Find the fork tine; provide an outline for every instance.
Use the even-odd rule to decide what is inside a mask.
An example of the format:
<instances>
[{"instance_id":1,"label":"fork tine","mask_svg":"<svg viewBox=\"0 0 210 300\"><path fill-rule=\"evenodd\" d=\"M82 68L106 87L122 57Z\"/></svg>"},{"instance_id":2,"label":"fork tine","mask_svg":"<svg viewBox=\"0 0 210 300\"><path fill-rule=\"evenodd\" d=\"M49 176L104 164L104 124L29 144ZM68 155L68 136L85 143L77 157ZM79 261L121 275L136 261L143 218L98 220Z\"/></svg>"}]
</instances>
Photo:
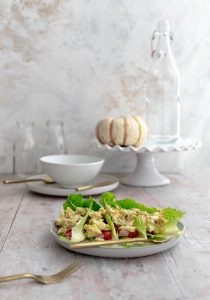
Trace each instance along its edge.
<instances>
[{"instance_id":1,"label":"fork tine","mask_svg":"<svg viewBox=\"0 0 210 300\"><path fill-rule=\"evenodd\" d=\"M73 266L64 272L61 273L62 272L58 272L62 274L59 275L59 276L56 274L52 276L51 275L50 281L53 283L57 283L55 282L61 281L71 274L78 269L81 265L80 263L74 263L74 265L72 264Z\"/></svg>"},{"instance_id":2,"label":"fork tine","mask_svg":"<svg viewBox=\"0 0 210 300\"><path fill-rule=\"evenodd\" d=\"M51 281L53 283L59 282L64 280L64 279L68 277L77 270L80 266L76 266L78 267L73 268L71 271L66 274L65 273L65 277L64 275L57 278L52 278Z\"/></svg>"},{"instance_id":3,"label":"fork tine","mask_svg":"<svg viewBox=\"0 0 210 300\"><path fill-rule=\"evenodd\" d=\"M61 281L78 269L81 265L81 263L79 262L73 262L73 263L64 269L64 270L52 275L41 276L41 282L45 284L53 284ZM39 277L39 276L40 275L36 276Z\"/></svg>"},{"instance_id":4,"label":"fork tine","mask_svg":"<svg viewBox=\"0 0 210 300\"><path fill-rule=\"evenodd\" d=\"M73 271L71 270L75 270L81 266L81 263L76 261L74 262L70 265L61 271L53 275L51 275L51 279L52 278L56 280L58 278L65 278L67 276Z\"/></svg>"},{"instance_id":5,"label":"fork tine","mask_svg":"<svg viewBox=\"0 0 210 300\"><path fill-rule=\"evenodd\" d=\"M64 278L70 274L75 270L79 268L81 265L80 263L75 263L75 264L70 267L72 268L70 268L61 274L59 276L63 278Z\"/></svg>"},{"instance_id":6,"label":"fork tine","mask_svg":"<svg viewBox=\"0 0 210 300\"><path fill-rule=\"evenodd\" d=\"M52 275L50 276L56 277L54 276L59 276L66 273L67 272L72 269L75 265L80 264L80 262L79 261L75 261L69 265L65 268L59 272Z\"/></svg>"}]
</instances>

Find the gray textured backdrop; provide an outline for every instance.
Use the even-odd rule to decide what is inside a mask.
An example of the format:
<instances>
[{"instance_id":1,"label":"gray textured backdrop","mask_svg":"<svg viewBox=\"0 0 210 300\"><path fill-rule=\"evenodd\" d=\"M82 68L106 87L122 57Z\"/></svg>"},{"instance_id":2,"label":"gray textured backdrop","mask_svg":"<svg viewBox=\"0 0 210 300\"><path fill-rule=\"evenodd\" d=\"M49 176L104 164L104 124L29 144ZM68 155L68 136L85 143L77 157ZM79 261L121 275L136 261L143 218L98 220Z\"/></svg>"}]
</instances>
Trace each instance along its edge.
<instances>
[{"instance_id":1,"label":"gray textured backdrop","mask_svg":"<svg viewBox=\"0 0 210 300\"><path fill-rule=\"evenodd\" d=\"M174 30L173 50L181 75L181 88L182 136L201 138L204 148L193 153L174 153L167 155L160 155L158 164L162 170L180 172L194 178L208 187L210 174L209 108L210 88L209 82L210 70L210 2L206 0L185 0L181 1L151 0L105 0L47 0L43 1L31 0L0 0L0 118L1 122L0 133L0 172L12 172L12 144L16 120L34 120L41 135L46 119L60 119L64 121L69 152L76 153L97 152L90 141L93 136L96 122L104 116L138 113L144 113L144 83L150 57L150 40L153 29L160 18L167 17L172 21ZM120 155L113 158L107 153L103 153L107 158L105 170L113 171L129 171L135 166L135 158L131 155Z\"/></svg>"}]
</instances>

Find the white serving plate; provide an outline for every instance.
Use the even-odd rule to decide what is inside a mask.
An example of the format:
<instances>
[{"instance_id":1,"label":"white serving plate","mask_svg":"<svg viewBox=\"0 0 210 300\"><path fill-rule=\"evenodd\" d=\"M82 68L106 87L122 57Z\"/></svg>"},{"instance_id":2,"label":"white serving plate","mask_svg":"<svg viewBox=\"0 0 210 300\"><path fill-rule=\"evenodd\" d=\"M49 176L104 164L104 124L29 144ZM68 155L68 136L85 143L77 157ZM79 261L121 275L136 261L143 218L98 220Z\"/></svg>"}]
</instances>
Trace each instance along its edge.
<instances>
[{"instance_id":1,"label":"white serving plate","mask_svg":"<svg viewBox=\"0 0 210 300\"><path fill-rule=\"evenodd\" d=\"M56 233L56 228L53 224L50 231L53 237L59 244L65 248L66 248L71 251L88 255L104 257L116 258L137 257L141 257L150 255L165 251L175 246L179 241L181 237L181 236L176 237L166 242L162 243L155 244L155 243L149 245L141 246L137 246L130 248L125 248L119 245L110 246L102 247L98 247L78 249L71 249L70 243L67 242L60 239L58 235ZM183 223L179 222L178 225L179 229L184 232L184 227Z\"/></svg>"},{"instance_id":2,"label":"white serving plate","mask_svg":"<svg viewBox=\"0 0 210 300\"><path fill-rule=\"evenodd\" d=\"M114 190L118 187L119 183L118 179L114 176L107 174L99 174L98 176L88 183L88 184L92 184L104 181L113 181L113 183L104 186L93 188L89 190L80 191L78 192L74 190L76 189L71 188L65 189L67 188L61 188L57 183L47 184L41 181L34 182L30 182L26 183L26 187L31 191L41 194L56 196L67 196L70 194L81 194L85 196L101 194L102 193ZM32 178L40 178L40 174L39 175L31 177Z\"/></svg>"}]
</instances>

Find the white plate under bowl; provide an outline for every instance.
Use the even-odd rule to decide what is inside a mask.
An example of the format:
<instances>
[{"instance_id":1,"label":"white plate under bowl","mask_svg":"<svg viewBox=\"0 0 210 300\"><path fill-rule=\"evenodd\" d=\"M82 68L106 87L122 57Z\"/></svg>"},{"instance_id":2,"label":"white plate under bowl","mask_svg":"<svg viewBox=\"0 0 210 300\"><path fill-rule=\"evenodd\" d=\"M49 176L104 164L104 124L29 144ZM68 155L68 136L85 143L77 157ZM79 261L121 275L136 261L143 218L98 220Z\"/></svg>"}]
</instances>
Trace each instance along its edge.
<instances>
[{"instance_id":1,"label":"white plate under bowl","mask_svg":"<svg viewBox=\"0 0 210 300\"><path fill-rule=\"evenodd\" d=\"M78 191L80 192L74 191L76 190L72 188L70 189L66 189L62 188L56 183L47 184L41 181L34 182L30 182L26 183L27 188L31 191L42 194L56 196L67 196L70 194L81 194L85 196L91 195L95 195L99 194L116 189L118 187L119 183L118 179L114 176L107 174L100 174L90 182L87 184L94 184L99 182L108 181L113 181L113 183L103 186L90 189L91 190ZM40 174L39 175L31 177L32 178L40 178ZM43 174L42 177L44 176Z\"/></svg>"},{"instance_id":2,"label":"white plate under bowl","mask_svg":"<svg viewBox=\"0 0 210 300\"><path fill-rule=\"evenodd\" d=\"M71 249L71 247L69 243L60 239L58 235L56 233L56 228L53 224L50 231L54 238L59 244L65 248L66 248L71 251L88 255L104 257L116 258L139 257L146 256L158 253L169 249L176 245L179 241L181 237L179 236L168 241L163 243L146 245L140 246L135 247L125 248L119 245L112 246L87 248L79 249ZM179 230L183 231L184 233L184 226L180 221L178 224Z\"/></svg>"}]
</instances>

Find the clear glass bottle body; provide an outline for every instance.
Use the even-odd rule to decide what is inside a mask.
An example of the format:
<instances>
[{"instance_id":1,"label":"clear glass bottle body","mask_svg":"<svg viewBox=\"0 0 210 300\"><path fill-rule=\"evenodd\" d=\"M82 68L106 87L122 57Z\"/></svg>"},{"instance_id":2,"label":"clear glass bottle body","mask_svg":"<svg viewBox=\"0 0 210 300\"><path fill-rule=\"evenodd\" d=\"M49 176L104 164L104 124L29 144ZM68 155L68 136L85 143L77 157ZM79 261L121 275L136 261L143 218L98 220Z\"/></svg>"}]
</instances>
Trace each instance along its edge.
<instances>
[{"instance_id":1,"label":"clear glass bottle body","mask_svg":"<svg viewBox=\"0 0 210 300\"><path fill-rule=\"evenodd\" d=\"M33 130L34 125L33 122L29 121L18 121L16 125L16 132L14 144L14 170L15 174L21 177L25 177L29 175L35 174L37 169L35 168L37 167L36 162L36 146L34 134L34 128Z\"/></svg>"},{"instance_id":2,"label":"clear glass bottle body","mask_svg":"<svg viewBox=\"0 0 210 300\"><path fill-rule=\"evenodd\" d=\"M66 143L63 126L63 122L61 121L48 120L46 124L47 125L45 138L44 141L44 155L63 154L67 153L67 148Z\"/></svg>"},{"instance_id":3,"label":"clear glass bottle body","mask_svg":"<svg viewBox=\"0 0 210 300\"><path fill-rule=\"evenodd\" d=\"M174 59L171 49L171 33L168 29L168 24L161 27L159 23L159 30L154 33L153 40L156 41L156 48L152 50L152 60L149 72L147 83L147 122L149 129L149 138L151 142L158 143L168 143L176 141L180 134L180 79L179 72Z\"/></svg>"}]
</instances>

